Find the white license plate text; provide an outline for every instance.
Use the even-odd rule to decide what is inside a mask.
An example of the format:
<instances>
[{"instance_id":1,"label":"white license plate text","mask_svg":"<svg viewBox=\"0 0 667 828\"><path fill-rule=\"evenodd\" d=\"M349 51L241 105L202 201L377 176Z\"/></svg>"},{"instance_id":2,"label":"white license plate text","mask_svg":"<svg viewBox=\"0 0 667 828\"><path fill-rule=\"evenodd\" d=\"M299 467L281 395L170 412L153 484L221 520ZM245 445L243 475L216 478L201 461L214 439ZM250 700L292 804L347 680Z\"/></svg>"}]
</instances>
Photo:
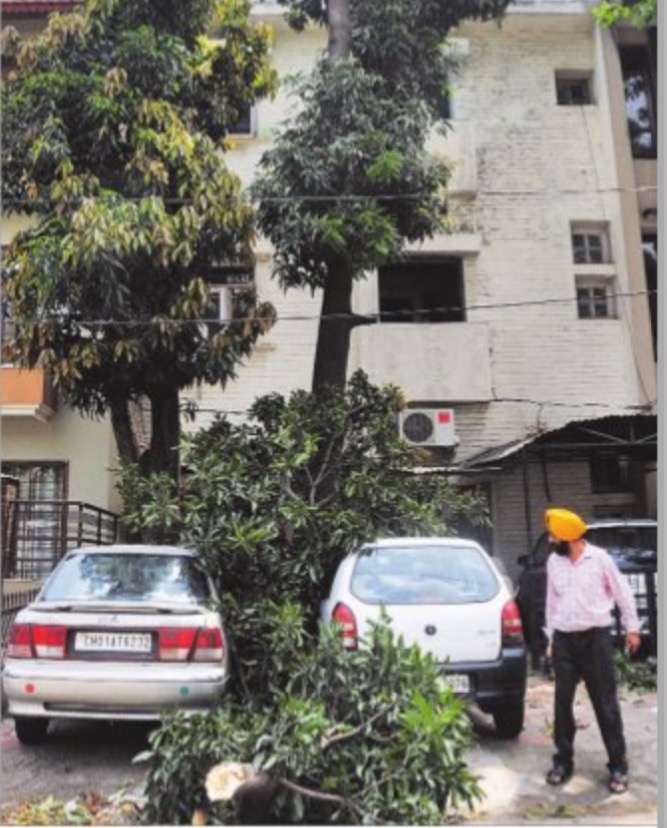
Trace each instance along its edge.
<instances>
[{"instance_id":1,"label":"white license plate text","mask_svg":"<svg viewBox=\"0 0 667 828\"><path fill-rule=\"evenodd\" d=\"M82 652L110 652L133 653L150 653L152 649L152 642L150 633L122 632L77 632L75 639L75 650Z\"/></svg>"}]
</instances>

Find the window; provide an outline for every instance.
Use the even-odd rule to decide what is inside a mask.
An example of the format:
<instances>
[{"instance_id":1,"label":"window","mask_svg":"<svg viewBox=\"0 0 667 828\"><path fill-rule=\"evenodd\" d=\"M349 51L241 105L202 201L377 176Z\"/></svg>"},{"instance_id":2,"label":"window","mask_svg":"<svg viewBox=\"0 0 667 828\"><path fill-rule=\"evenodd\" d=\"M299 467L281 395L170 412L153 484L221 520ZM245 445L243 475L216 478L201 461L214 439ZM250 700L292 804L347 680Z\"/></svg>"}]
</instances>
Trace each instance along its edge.
<instances>
[{"instance_id":1,"label":"window","mask_svg":"<svg viewBox=\"0 0 667 828\"><path fill-rule=\"evenodd\" d=\"M451 80L448 76L445 86L442 91L439 104L439 117L443 120L449 120L453 118L452 95L452 89Z\"/></svg>"},{"instance_id":2,"label":"window","mask_svg":"<svg viewBox=\"0 0 667 828\"><path fill-rule=\"evenodd\" d=\"M91 553L82 552L74 554L66 560L48 585L40 600L76 602L99 600L112 604L139 603L157 600L185 604L202 603L212 597L207 578L198 561L184 556L95 552Z\"/></svg>"},{"instance_id":3,"label":"window","mask_svg":"<svg viewBox=\"0 0 667 828\"><path fill-rule=\"evenodd\" d=\"M482 603L490 600L498 593L499 585L496 576L480 551L472 547L432 546L363 548L358 555L350 585L351 593L366 604L447 604Z\"/></svg>"},{"instance_id":4,"label":"window","mask_svg":"<svg viewBox=\"0 0 667 828\"><path fill-rule=\"evenodd\" d=\"M558 70L555 77L556 81L556 92L558 105L569 106L574 106L587 105L592 103L590 91L590 72L582 72L570 70Z\"/></svg>"},{"instance_id":5,"label":"window","mask_svg":"<svg viewBox=\"0 0 667 828\"><path fill-rule=\"evenodd\" d=\"M415 259L379 268L379 293L381 321L413 323L432 322L456 322L465 321L464 285L462 259L453 257L436 260Z\"/></svg>"},{"instance_id":6,"label":"window","mask_svg":"<svg viewBox=\"0 0 667 828\"><path fill-rule=\"evenodd\" d=\"M620 56L624 88L626 114L630 140L633 156L655 158L657 145L656 126L655 81L655 68L652 49L646 44L637 46L620 45Z\"/></svg>"},{"instance_id":7,"label":"window","mask_svg":"<svg viewBox=\"0 0 667 828\"><path fill-rule=\"evenodd\" d=\"M629 493L633 491L630 469L630 462L628 457L609 452L600 452L591 456L590 461L591 490L593 494Z\"/></svg>"},{"instance_id":8,"label":"window","mask_svg":"<svg viewBox=\"0 0 667 828\"><path fill-rule=\"evenodd\" d=\"M67 464L63 462L7 462L2 464L2 472L19 480L19 498L25 500L64 500L67 496Z\"/></svg>"},{"instance_id":9,"label":"window","mask_svg":"<svg viewBox=\"0 0 667 828\"><path fill-rule=\"evenodd\" d=\"M252 289L254 281L252 268L238 268L214 265L208 271L210 296L206 319L212 321L229 321L244 315L244 299Z\"/></svg>"},{"instance_id":10,"label":"window","mask_svg":"<svg viewBox=\"0 0 667 828\"><path fill-rule=\"evenodd\" d=\"M572 222L571 227L571 237L573 261L577 264L606 264L612 261L607 223L583 222Z\"/></svg>"},{"instance_id":11,"label":"window","mask_svg":"<svg viewBox=\"0 0 667 828\"><path fill-rule=\"evenodd\" d=\"M452 113L452 102L450 90L448 89L443 94L440 100L439 111L439 115L442 120L451 120L453 116Z\"/></svg>"},{"instance_id":12,"label":"window","mask_svg":"<svg viewBox=\"0 0 667 828\"><path fill-rule=\"evenodd\" d=\"M578 315L580 319L591 319L614 318L615 314L615 305L613 300L611 280L603 277L576 277L576 284Z\"/></svg>"},{"instance_id":13,"label":"window","mask_svg":"<svg viewBox=\"0 0 667 828\"><path fill-rule=\"evenodd\" d=\"M603 263L603 252L602 239L600 235L593 233L574 233L572 237L573 254L575 263Z\"/></svg>"},{"instance_id":14,"label":"window","mask_svg":"<svg viewBox=\"0 0 667 828\"><path fill-rule=\"evenodd\" d=\"M586 533L586 537L592 544L602 547L616 556L620 553L651 551L655 552L657 548L657 525L647 525L637 522L633 522L626 509L621 508L621 515L609 515L610 507L607 507L607 514L599 517L619 517L629 519L628 525L606 526L593 527ZM615 506L617 512L619 507Z\"/></svg>"},{"instance_id":15,"label":"window","mask_svg":"<svg viewBox=\"0 0 667 828\"><path fill-rule=\"evenodd\" d=\"M229 127L229 133L235 135L251 135L256 131L255 126L255 110L249 103L243 107L237 120Z\"/></svg>"},{"instance_id":16,"label":"window","mask_svg":"<svg viewBox=\"0 0 667 828\"><path fill-rule=\"evenodd\" d=\"M645 234L642 238L642 246L643 250L646 281L646 288L648 292L648 297L654 357L657 361L658 311L658 302L657 265L658 261L657 252L657 235L653 234Z\"/></svg>"}]
</instances>

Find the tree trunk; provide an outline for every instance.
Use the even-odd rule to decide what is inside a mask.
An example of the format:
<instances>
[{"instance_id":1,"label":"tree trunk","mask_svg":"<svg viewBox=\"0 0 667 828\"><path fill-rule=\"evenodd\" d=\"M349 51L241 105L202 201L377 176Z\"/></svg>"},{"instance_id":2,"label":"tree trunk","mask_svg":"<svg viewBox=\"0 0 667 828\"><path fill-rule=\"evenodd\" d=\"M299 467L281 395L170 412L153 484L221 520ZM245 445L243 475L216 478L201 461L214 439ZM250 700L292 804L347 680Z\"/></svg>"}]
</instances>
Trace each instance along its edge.
<instances>
[{"instance_id":1,"label":"tree trunk","mask_svg":"<svg viewBox=\"0 0 667 828\"><path fill-rule=\"evenodd\" d=\"M325 284L321 316L319 324L312 387L314 392L328 385L342 389L346 383L351 331L354 324L351 312L351 297L353 280L349 266L341 262L331 268Z\"/></svg>"},{"instance_id":2,"label":"tree trunk","mask_svg":"<svg viewBox=\"0 0 667 828\"><path fill-rule=\"evenodd\" d=\"M154 391L149 394L151 406L151 435L150 446L145 456L146 460L145 472L152 473L167 472L178 485L180 475L179 450L180 434L180 422L179 393L177 388L165 387Z\"/></svg>"},{"instance_id":3,"label":"tree trunk","mask_svg":"<svg viewBox=\"0 0 667 828\"><path fill-rule=\"evenodd\" d=\"M328 0L328 57L333 60L348 55L351 47L351 37L352 27L349 0Z\"/></svg>"},{"instance_id":4,"label":"tree trunk","mask_svg":"<svg viewBox=\"0 0 667 828\"><path fill-rule=\"evenodd\" d=\"M127 399L111 400L110 408L112 425L116 441L119 457L122 463L137 463L139 459L139 449L132 426L129 410L129 405Z\"/></svg>"},{"instance_id":5,"label":"tree trunk","mask_svg":"<svg viewBox=\"0 0 667 828\"><path fill-rule=\"evenodd\" d=\"M312 390L316 391L327 385L341 388L345 386L346 381L351 329L351 295L353 282L349 268L341 261L332 265L325 283L321 317L319 325L312 385ZM351 45L351 24L349 0L328 0L328 55L332 62L349 54ZM342 314L341 318L328 318L332 314Z\"/></svg>"}]
</instances>

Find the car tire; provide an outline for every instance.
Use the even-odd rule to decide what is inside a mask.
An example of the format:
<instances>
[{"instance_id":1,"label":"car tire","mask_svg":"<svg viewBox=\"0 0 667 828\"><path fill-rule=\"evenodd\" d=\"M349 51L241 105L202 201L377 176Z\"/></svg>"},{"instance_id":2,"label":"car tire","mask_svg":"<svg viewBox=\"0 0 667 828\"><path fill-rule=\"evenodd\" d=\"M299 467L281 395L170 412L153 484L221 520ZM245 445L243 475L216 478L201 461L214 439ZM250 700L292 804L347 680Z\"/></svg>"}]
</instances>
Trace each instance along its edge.
<instances>
[{"instance_id":1,"label":"car tire","mask_svg":"<svg viewBox=\"0 0 667 828\"><path fill-rule=\"evenodd\" d=\"M17 737L20 742L25 745L36 745L44 743L47 737L49 722L49 718L15 717L14 724Z\"/></svg>"},{"instance_id":2,"label":"car tire","mask_svg":"<svg viewBox=\"0 0 667 828\"><path fill-rule=\"evenodd\" d=\"M494 719L496 734L499 738L506 739L517 739L524 727L524 717L525 709L524 700L511 699L494 709L492 714Z\"/></svg>"}]
</instances>

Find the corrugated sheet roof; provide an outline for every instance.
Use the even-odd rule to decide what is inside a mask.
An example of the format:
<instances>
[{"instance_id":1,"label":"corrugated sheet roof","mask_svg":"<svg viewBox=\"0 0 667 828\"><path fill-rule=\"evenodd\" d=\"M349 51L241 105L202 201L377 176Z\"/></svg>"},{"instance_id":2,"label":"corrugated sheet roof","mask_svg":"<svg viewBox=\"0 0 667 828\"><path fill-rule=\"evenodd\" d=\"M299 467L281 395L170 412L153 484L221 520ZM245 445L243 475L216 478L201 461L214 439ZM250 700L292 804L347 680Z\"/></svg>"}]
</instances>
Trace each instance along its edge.
<instances>
[{"instance_id":1,"label":"corrugated sheet roof","mask_svg":"<svg viewBox=\"0 0 667 828\"><path fill-rule=\"evenodd\" d=\"M596 446L614 448L653 451L657 445L657 419L655 414L645 413L629 414L625 413L590 419L579 419L570 421L567 425L554 429L511 441L485 450L469 458L461 464L460 469L464 471L487 466L515 456L522 448L530 446L539 446L552 449L566 446L571 448Z\"/></svg>"}]
</instances>

